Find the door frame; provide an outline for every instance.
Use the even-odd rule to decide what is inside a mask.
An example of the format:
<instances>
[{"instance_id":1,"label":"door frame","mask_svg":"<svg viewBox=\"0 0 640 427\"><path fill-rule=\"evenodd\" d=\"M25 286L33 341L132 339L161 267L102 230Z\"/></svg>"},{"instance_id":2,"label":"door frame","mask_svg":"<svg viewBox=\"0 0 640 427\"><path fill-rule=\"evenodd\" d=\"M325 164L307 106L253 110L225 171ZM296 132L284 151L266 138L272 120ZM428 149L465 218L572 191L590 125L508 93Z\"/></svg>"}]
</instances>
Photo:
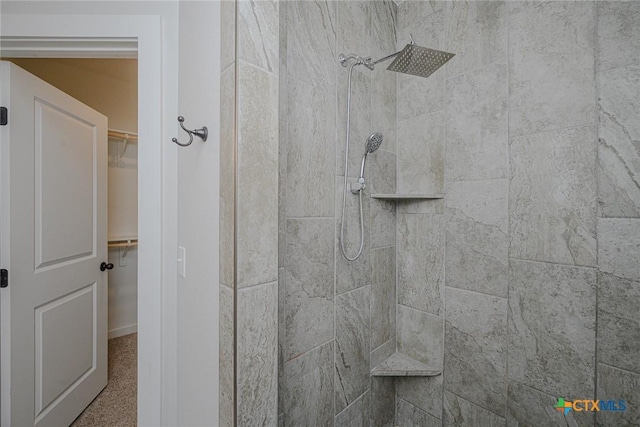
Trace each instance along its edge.
<instances>
[{"instance_id":1,"label":"door frame","mask_svg":"<svg viewBox=\"0 0 640 427\"><path fill-rule=\"evenodd\" d=\"M177 116L177 66L167 66L163 61L163 34L162 17L157 15L54 15L2 14L0 25L0 43L13 47L4 54L54 58L68 57L103 58L131 57L131 45L137 41L138 70L138 234L140 245L138 249L138 424L142 426L172 425L177 418L177 307L176 303L177 265L177 148L169 140L177 131L176 122L162 119ZM9 372L7 322L3 322L0 332L1 374L4 380L0 388L1 425L10 425L10 409ZM8 257L8 221L5 212L0 213L0 241L3 264L10 265ZM3 317L8 314L10 286L0 294L0 311ZM0 192L7 187L6 176L4 171L0 179ZM9 164L4 152L0 157L4 167ZM23 45L13 43L18 38L25 38Z\"/></svg>"}]
</instances>

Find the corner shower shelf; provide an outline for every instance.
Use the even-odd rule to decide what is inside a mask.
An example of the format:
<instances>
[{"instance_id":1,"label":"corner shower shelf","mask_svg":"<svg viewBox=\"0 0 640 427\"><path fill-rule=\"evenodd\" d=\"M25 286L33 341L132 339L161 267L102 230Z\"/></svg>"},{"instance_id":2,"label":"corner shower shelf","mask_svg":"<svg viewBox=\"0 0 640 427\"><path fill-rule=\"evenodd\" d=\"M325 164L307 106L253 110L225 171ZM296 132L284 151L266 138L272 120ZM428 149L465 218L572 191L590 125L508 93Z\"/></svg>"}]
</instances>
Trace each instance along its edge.
<instances>
[{"instance_id":1,"label":"corner shower shelf","mask_svg":"<svg viewBox=\"0 0 640 427\"><path fill-rule=\"evenodd\" d=\"M442 199L446 196L442 193L436 193L432 194L372 194L371 197L376 199L395 200L399 201L406 200L423 200L438 199Z\"/></svg>"},{"instance_id":2,"label":"corner shower shelf","mask_svg":"<svg viewBox=\"0 0 640 427\"><path fill-rule=\"evenodd\" d=\"M397 352L372 369L371 376L385 376L400 377L417 376L424 377L437 376L442 374L442 369L433 368L402 353Z\"/></svg>"}]
</instances>

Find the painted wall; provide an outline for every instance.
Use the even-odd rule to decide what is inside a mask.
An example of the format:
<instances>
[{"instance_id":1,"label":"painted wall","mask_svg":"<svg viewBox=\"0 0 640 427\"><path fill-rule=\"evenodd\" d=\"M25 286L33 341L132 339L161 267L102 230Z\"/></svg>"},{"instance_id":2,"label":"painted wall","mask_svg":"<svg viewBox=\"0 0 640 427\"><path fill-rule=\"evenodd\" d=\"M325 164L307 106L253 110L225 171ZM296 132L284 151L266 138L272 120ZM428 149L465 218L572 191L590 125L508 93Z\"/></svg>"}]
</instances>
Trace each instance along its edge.
<instances>
[{"instance_id":1,"label":"painted wall","mask_svg":"<svg viewBox=\"0 0 640 427\"><path fill-rule=\"evenodd\" d=\"M11 61L108 117L109 128L137 133L137 60L127 59L68 59L16 58ZM109 138L108 157L108 239L137 238L137 206L138 188L137 143L129 143L122 157L123 141ZM133 248L125 255L122 249L109 249L109 262L114 263L114 269L109 272L108 327L110 338L137 331L137 249Z\"/></svg>"},{"instance_id":2,"label":"painted wall","mask_svg":"<svg viewBox=\"0 0 640 427\"><path fill-rule=\"evenodd\" d=\"M213 396L217 395L218 379L215 369L218 365L218 340L184 341L181 352L208 355L205 361L198 359L202 366L185 366L192 361L185 357L179 360L177 336L185 332L183 328L202 319L200 326L210 329L216 329L215 319L218 314L218 300L202 298L186 309L187 313L179 313L176 263L178 240L177 230L178 196L183 191L194 193L194 188L188 185L179 187L177 177L178 147L170 143L170 138L178 134L179 127L177 123L179 91L178 79L180 30L179 26L180 6L187 2L169 1L94 1L88 2L66 1L1 1L2 13L31 14L113 15L150 15L159 17L161 21L159 38L162 44L162 100L159 106L163 118L162 131L162 158L158 159L147 159L147 166L158 169L153 163L160 160L163 178L161 195L149 194L140 196L152 202L162 214L162 258L153 259L162 265L162 276L158 275L147 265L147 273L158 278L158 282L147 284L154 295L161 294L161 299L140 301L139 309L144 306L148 325L153 324L138 340L142 359L139 365L139 382L145 386L146 394L139 391L138 400L139 425L179 425L183 415L202 420L218 419L215 396L205 400L195 394L198 389L209 388ZM213 249L207 262L214 265L200 281L190 283L190 292L204 292L213 283L218 283L217 252ZM188 46L199 54L215 56L221 39L196 38ZM191 376L192 386L180 389L182 396L178 407L178 378L183 370L200 368L207 372L215 371L211 375ZM195 227L202 223L197 218L198 210L182 213L183 225L193 223ZM194 29L191 23L186 23L183 36ZM213 16L213 21L204 23L200 27L209 26L221 21ZM211 197L216 204L218 200L209 193L198 194L205 199ZM215 123L216 117L203 119L202 124ZM218 99L210 96L207 101L215 105ZM188 82L196 87L201 83L197 79ZM206 353L211 345L214 350L210 355ZM192 65L193 55L186 63ZM204 324L211 317L211 325ZM215 223L218 218L207 218ZM203 20L211 15L204 14ZM196 73L195 78L203 78ZM192 321L184 321L190 316ZM182 321L177 321L180 314ZM163 327L156 327L159 322Z\"/></svg>"},{"instance_id":3,"label":"painted wall","mask_svg":"<svg viewBox=\"0 0 640 427\"><path fill-rule=\"evenodd\" d=\"M191 146L178 148L178 245L186 249L186 276L178 278L178 341L177 352L179 367L177 380L179 416L177 425L194 426L215 424L218 412L218 311L211 308L218 307L218 297L219 213L218 209L220 165L219 152L220 106L220 3L208 1L180 1L179 8L179 113L185 117L185 126L190 129L208 126L209 138L205 143L196 138ZM183 130L176 135L183 143L188 140Z\"/></svg>"}]
</instances>

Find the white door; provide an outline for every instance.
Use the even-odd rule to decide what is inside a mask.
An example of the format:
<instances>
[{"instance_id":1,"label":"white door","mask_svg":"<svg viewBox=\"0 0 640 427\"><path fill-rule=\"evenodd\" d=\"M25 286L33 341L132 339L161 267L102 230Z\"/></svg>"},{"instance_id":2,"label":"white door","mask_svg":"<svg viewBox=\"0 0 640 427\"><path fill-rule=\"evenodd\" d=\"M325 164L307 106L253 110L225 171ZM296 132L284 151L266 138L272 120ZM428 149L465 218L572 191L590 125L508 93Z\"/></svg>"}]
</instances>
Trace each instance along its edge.
<instances>
[{"instance_id":1,"label":"white door","mask_svg":"<svg viewBox=\"0 0 640 427\"><path fill-rule=\"evenodd\" d=\"M9 287L2 289L2 383L9 384L10 404L4 396L2 412L10 410L11 426L68 426L107 384L107 272L100 269L101 262L107 261L107 169L107 118L15 65L4 61L0 65L2 84L2 105L8 107L8 125L2 128L1 154L3 170L2 204L5 215L2 239L9 238L9 249L2 251L2 268L9 269Z\"/></svg>"}]
</instances>

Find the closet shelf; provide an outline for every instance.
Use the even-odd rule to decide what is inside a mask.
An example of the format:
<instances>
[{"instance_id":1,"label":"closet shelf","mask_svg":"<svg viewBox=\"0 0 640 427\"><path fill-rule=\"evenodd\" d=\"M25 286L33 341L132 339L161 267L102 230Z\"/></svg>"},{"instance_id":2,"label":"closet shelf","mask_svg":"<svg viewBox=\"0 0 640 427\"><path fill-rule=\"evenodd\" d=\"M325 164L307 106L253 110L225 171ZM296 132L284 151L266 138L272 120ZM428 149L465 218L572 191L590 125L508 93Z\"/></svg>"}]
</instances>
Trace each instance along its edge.
<instances>
[{"instance_id":1,"label":"closet shelf","mask_svg":"<svg viewBox=\"0 0 640 427\"><path fill-rule=\"evenodd\" d=\"M371 376L381 376L402 377L415 376L424 377L437 376L442 374L442 369L431 367L404 354L399 352L397 352L372 369Z\"/></svg>"},{"instance_id":2,"label":"closet shelf","mask_svg":"<svg viewBox=\"0 0 640 427\"><path fill-rule=\"evenodd\" d=\"M433 194L372 194L371 197L376 199L397 200L419 200L442 199L445 197L445 193L435 193Z\"/></svg>"},{"instance_id":3,"label":"closet shelf","mask_svg":"<svg viewBox=\"0 0 640 427\"><path fill-rule=\"evenodd\" d=\"M133 247L138 246L138 239L136 238L134 239L127 239L109 240L108 243L108 247L111 248L129 248Z\"/></svg>"}]
</instances>

